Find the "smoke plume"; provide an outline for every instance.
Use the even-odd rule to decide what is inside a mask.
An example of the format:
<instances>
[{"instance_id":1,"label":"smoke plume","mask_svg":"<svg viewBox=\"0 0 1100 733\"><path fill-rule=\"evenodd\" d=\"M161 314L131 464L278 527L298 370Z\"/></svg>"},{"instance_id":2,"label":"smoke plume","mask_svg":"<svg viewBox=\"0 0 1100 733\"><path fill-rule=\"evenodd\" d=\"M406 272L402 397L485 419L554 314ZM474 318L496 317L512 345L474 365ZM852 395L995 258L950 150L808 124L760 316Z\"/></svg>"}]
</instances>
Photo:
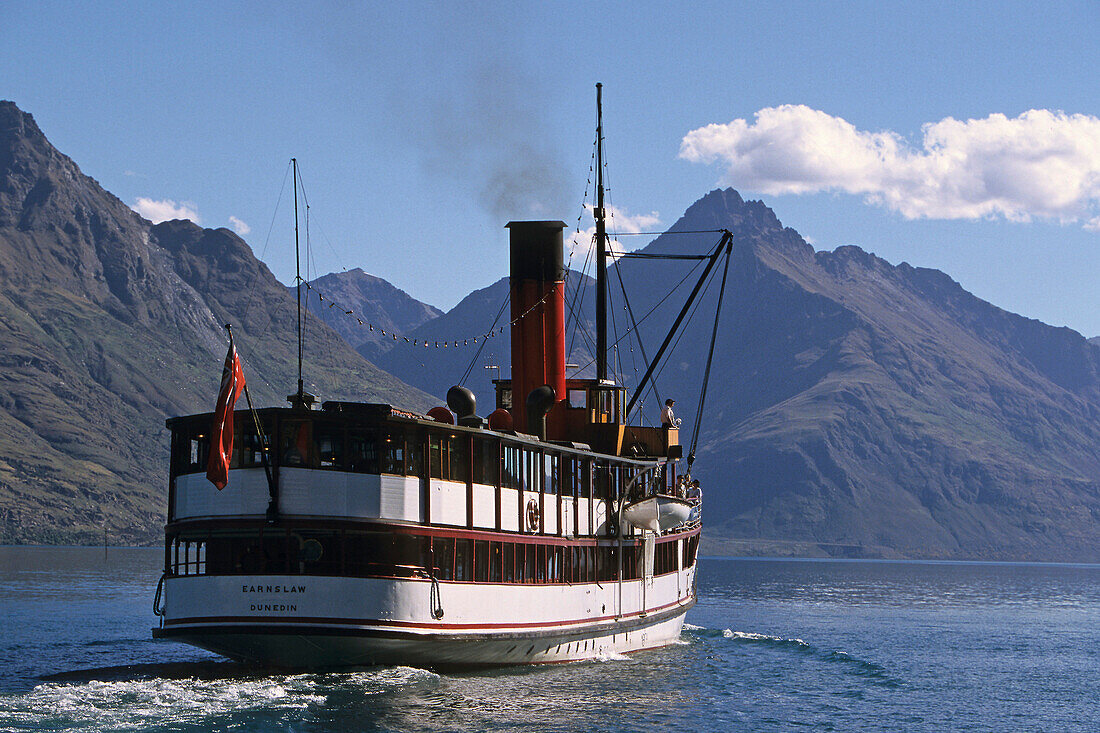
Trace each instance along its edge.
<instances>
[{"instance_id":1,"label":"smoke plume","mask_svg":"<svg viewBox=\"0 0 1100 733\"><path fill-rule=\"evenodd\" d=\"M513 67L495 62L467 75L448 97L437 100L430 109L430 120L418 126L417 139L425 164L432 173L445 176L468 188L488 212L502 221L531 218L562 218L569 207L569 190L561 159L545 129L548 109L534 82L523 78Z\"/></svg>"}]
</instances>

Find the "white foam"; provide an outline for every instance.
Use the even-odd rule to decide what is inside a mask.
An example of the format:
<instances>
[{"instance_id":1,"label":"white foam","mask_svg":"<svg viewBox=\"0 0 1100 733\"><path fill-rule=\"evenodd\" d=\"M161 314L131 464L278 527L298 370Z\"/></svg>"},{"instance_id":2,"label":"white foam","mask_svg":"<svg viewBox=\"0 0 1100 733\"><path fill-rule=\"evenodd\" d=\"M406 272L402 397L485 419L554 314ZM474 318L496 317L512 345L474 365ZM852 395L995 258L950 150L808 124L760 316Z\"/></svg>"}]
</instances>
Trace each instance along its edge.
<instances>
[{"instance_id":1,"label":"white foam","mask_svg":"<svg viewBox=\"0 0 1100 733\"><path fill-rule=\"evenodd\" d=\"M111 682L93 681L77 684L45 683L23 695L8 697L0 714L0 730L17 723L34 728L39 722L51 728L92 728L96 730L126 730L148 726L192 723L205 717L255 709L282 710L304 709L313 705L323 705L334 684L346 683L361 689L364 694L375 694L406 685L439 679L433 672L409 667L395 667L368 671L322 675L303 674L251 679L157 679Z\"/></svg>"},{"instance_id":2,"label":"white foam","mask_svg":"<svg viewBox=\"0 0 1100 733\"><path fill-rule=\"evenodd\" d=\"M614 661L624 661L629 660L629 657L624 654L608 649L600 649L597 653L594 658L595 661L603 662Z\"/></svg>"},{"instance_id":3,"label":"white foam","mask_svg":"<svg viewBox=\"0 0 1100 733\"><path fill-rule=\"evenodd\" d=\"M682 629L688 631L699 631L706 630L706 627L698 626L693 624L687 623L683 623Z\"/></svg>"},{"instance_id":4,"label":"white foam","mask_svg":"<svg viewBox=\"0 0 1100 733\"><path fill-rule=\"evenodd\" d=\"M439 675L424 669L402 666L373 670L340 674L339 677L352 684L362 687L372 694L387 691L397 687L439 680Z\"/></svg>"},{"instance_id":5,"label":"white foam","mask_svg":"<svg viewBox=\"0 0 1100 733\"><path fill-rule=\"evenodd\" d=\"M789 639L763 634L751 632L734 631L730 629L724 629L722 632L723 638L781 642L794 643L803 646L810 646L805 641L795 638Z\"/></svg>"}]
</instances>

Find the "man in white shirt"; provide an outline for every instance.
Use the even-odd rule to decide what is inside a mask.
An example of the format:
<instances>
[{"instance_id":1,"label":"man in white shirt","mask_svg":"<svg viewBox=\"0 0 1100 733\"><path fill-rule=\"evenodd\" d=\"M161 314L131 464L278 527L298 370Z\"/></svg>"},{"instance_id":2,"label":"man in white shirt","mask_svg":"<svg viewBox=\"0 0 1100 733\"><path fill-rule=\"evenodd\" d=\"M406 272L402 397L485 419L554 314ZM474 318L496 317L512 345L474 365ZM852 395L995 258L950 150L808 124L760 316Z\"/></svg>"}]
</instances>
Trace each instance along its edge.
<instances>
[{"instance_id":1,"label":"man in white shirt","mask_svg":"<svg viewBox=\"0 0 1100 733\"><path fill-rule=\"evenodd\" d=\"M677 428L681 425L681 420L675 417L672 407L676 402L670 398L665 400L665 405L662 411L661 417L662 427L669 428Z\"/></svg>"}]
</instances>

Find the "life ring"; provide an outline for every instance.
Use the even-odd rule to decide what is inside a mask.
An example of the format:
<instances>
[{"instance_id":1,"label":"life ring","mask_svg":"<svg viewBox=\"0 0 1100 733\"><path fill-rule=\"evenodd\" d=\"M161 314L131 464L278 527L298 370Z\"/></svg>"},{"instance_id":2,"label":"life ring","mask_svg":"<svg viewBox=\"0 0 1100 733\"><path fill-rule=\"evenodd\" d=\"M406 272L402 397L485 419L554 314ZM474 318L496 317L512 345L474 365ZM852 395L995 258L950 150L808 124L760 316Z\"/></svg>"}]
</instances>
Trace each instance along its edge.
<instances>
[{"instance_id":1,"label":"life ring","mask_svg":"<svg viewBox=\"0 0 1100 733\"><path fill-rule=\"evenodd\" d=\"M540 523L540 513L538 504L534 498L528 500L526 516L528 531L533 532L538 531Z\"/></svg>"}]
</instances>

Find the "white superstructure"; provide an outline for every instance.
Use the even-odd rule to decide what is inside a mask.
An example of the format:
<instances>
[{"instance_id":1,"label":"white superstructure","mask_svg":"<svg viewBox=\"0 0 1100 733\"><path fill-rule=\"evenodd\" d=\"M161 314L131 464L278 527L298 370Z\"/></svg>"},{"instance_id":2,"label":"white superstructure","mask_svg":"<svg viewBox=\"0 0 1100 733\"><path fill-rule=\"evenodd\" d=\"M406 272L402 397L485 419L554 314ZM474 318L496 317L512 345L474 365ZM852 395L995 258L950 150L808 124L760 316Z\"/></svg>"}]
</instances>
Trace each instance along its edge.
<instances>
[{"instance_id":1,"label":"white superstructure","mask_svg":"<svg viewBox=\"0 0 1100 733\"><path fill-rule=\"evenodd\" d=\"M162 623L155 635L187 641L234 658L286 666L393 664L493 664L562 661L660 646L678 637L686 610L694 603L694 576L699 527L686 525L661 534L614 522L616 501L634 474L654 465L480 428L446 425L381 405L333 403L318 411L267 408L258 412L266 430L296 465L276 465L278 521L268 522L272 494L249 428L251 417L242 411L235 422L242 427L228 486L219 492L203 475L206 415L171 420L174 442Z\"/></svg>"}]
</instances>

